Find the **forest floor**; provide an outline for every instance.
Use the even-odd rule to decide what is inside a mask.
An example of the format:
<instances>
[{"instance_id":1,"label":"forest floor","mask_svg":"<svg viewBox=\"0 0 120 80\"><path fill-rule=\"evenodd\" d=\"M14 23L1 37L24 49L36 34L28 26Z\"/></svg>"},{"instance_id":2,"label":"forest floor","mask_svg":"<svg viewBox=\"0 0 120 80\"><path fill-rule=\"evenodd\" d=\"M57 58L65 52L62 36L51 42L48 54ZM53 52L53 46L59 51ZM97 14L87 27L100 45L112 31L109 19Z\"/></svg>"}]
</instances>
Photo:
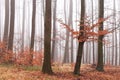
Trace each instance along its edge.
<instances>
[{"instance_id":1,"label":"forest floor","mask_svg":"<svg viewBox=\"0 0 120 80\"><path fill-rule=\"evenodd\" d=\"M55 75L49 76L51 75L44 74L40 71L41 69L41 67L35 66L34 67L28 66L23 66L7 65L0 65L0 80L120 80L120 67L106 66L105 67L105 71L103 72L99 72L94 69L96 68L92 68L91 65L82 65L81 71L81 75L80 76L74 75L72 74L73 68L73 66L68 64L66 65L61 66L59 65L55 65L54 64L53 69L55 73Z\"/></svg>"}]
</instances>

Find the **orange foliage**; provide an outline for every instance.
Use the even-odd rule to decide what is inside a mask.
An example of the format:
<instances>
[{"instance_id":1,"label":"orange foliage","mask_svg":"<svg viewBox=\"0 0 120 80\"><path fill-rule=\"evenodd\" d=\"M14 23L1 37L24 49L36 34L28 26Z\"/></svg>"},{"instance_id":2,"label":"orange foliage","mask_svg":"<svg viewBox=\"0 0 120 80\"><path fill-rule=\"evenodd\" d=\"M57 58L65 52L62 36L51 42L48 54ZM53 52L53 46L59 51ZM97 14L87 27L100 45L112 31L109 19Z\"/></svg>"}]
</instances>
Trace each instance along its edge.
<instances>
[{"instance_id":1,"label":"orange foliage","mask_svg":"<svg viewBox=\"0 0 120 80\"><path fill-rule=\"evenodd\" d=\"M0 63L14 63L18 65L37 65L42 65L43 53L43 51L42 50L38 52L31 52L29 51L31 50L26 48L24 51L16 53L15 53L12 51L7 50L6 46L4 42L0 42ZM34 57L31 57L31 53L33 56ZM32 60L32 64L31 63L31 58Z\"/></svg>"},{"instance_id":2,"label":"orange foliage","mask_svg":"<svg viewBox=\"0 0 120 80\"><path fill-rule=\"evenodd\" d=\"M87 41L87 40L90 41L90 40L94 40L94 39L91 39L91 37L97 37L102 35L106 35L106 34L110 33L107 29L106 30L101 30L101 31L96 32L92 30L96 27L99 27L99 26L102 22L106 21L110 16L107 17L105 18L100 18L100 19L98 19L98 22L90 26L89 20L85 20L85 24L81 24L79 25L81 27L82 26L84 27L84 30L75 31L73 29L72 30L70 26L64 23L63 23L63 21L60 19L57 20L61 25L64 26L64 28L66 28L71 33L74 38L77 38L79 42ZM83 33L83 36L81 36L81 33ZM96 40L96 39L95 40Z\"/></svg>"},{"instance_id":3,"label":"orange foliage","mask_svg":"<svg viewBox=\"0 0 120 80\"><path fill-rule=\"evenodd\" d=\"M42 65L43 59L43 52L41 51L39 52L34 52L33 65Z\"/></svg>"},{"instance_id":4,"label":"orange foliage","mask_svg":"<svg viewBox=\"0 0 120 80\"><path fill-rule=\"evenodd\" d=\"M103 31L98 31L98 35L104 35L109 33L109 31L107 30L101 30Z\"/></svg>"},{"instance_id":5,"label":"orange foliage","mask_svg":"<svg viewBox=\"0 0 120 80\"><path fill-rule=\"evenodd\" d=\"M14 59L13 57L14 53L12 51L8 51L4 42L0 42L0 63L12 63Z\"/></svg>"},{"instance_id":6,"label":"orange foliage","mask_svg":"<svg viewBox=\"0 0 120 80\"><path fill-rule=\"evenodd\" d=\"M43 53L43 51L37 52L30 52L29 49L26 49L25 51L21 53L22 52L18 53L16 60L16 64L21 65L38 65L42 65ZM31 63L31 61L30 63L32 57L32 64ZM31 53L33 56L33 58L32 56L31 58Z\"/></svg>"}]
</instances>

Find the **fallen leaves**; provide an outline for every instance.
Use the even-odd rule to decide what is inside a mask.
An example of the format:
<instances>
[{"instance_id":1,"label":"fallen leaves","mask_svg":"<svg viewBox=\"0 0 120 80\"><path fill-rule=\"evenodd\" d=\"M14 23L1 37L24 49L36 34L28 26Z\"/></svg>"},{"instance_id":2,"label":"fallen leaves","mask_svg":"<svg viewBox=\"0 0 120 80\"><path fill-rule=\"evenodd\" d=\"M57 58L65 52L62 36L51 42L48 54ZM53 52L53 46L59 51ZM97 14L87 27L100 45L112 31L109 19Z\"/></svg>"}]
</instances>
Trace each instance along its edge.
<instances>
[{"instance_id":1,"label":"fallen leaves","mask_svg":"<svg viewBox=\"0 0 120 80\"><path fill-rule=\"evenodd\" d=\"M120 76L119 78L120 72L120 67L106 66L105 67L105 72L99 72L94 69L96 68L92 68L91 65L86 65L82 64L81 71L81 76L73 75L72 70L73 72L73 63L71 67L71 64L65 64L63 65L55 65L53 68L55 71L56 72L55 75L49 76L51 75L43 74L40 70L36 71L37 70L33 71L35 70L31 71L28 71L23 69L19 70L19 68L15 66L8 67L2 66L0 66L0 80L120 80Z\"/></svg>"}]
</instances>

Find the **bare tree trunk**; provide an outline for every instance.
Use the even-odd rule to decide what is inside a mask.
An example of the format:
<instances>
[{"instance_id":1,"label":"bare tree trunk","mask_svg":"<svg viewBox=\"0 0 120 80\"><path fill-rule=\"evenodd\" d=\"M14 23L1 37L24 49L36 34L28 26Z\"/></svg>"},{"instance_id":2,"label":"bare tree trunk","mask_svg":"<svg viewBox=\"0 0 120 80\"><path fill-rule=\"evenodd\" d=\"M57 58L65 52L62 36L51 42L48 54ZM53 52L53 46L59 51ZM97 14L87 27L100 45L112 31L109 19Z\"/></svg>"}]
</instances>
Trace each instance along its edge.
<instances>
[{"instance_id":1,"label":"bare tree trunk","mask_svg":"<svg viewBox=\"0 0 120 80\"><path fill-rule=\"evenodd\" d=\"M105 52L106 48L105 50L105 44L103 44L103 49L104 47L103 52L103 56L104 54L103 59L103 63L105 64L106 63L105 60L106 56L105 58L106 54Z\"/></svg>"},{"instance_id":2,"label":"bare tree trunk","mask_svg":"<svg viewBox=\"0 0 120 80\"><path fill-rule=\"evenodd\" d=\"M41 0L41 13L42 11L41 18L41 50L43 47L43 35L42 37L43 33L43 27L44 21L45 11L45 7L44 9L45 5L44 6L45 2L44 1L46 0Z\"/></svg>"},{"instance_id":3,"label":"bare tree trunk","mask_svg":"<svg viewBox=\"0 0 120 80\"><path fill-rule=\"evenodd\" d=\"M63 63L68 63L69 61L69 32L66 28L66 38L65 47L64 58ZM64 13L65 17L65 23L67 24L68 19L67 21L66 16L66 10L65 6L66 4L66 0L64 3L64 11L65 15Z\"/></svg>"},{"instance_id":4,"label":"bare tree trunk","mask_svg":"<svg viewBox=\"0 0 120 80\"><path fill-rule=\"evenodd\" d=\"M23 18L22 22L23 20L22 25L22 49L21 47L22 50L20 51L24 51L24 41L25 29L24 31L25 27L25 0L23 2Z\"/></svg>"},{"instance_id":5,"label":"bare tree trunk","mask_svg":"<svg viewBox=\"0 0 120 80\"><path fill-rule=\"evenodd\" d=\"M52 74L53 74L53 72L51 66L51 0L46 0L46 4L45 15L45 21L44 28L45 26L44 33L44 58L42 70L43 73Z\"/></svg>"},{"instance_id":6,"label":"bare tree trunk","mask_svg":"<svg viewBox=\"0 0 120 80\"><path fill-rule=\"evenodd\" d=\"M1 22L1 5L0 8L0 43L2 38L1 37L1 27L2 29Z\"/></svg>"},{"instance_id":7,"label":"bare tree trunk","mask_svg":"<svg viewBox=\"0 0 120 80\"><path fill-rule=\"evenodd\" d=\"M53 58L57 57L55 56L56 44L56 39L55 41L56 35L56 31L57 33L56 28L56 12L57 4L57 0L54 1L53 16L53 35L52 48L52 52L51 57L53 62L56 60Z\"/></svg>"},{"instance_id":8,"label":"bare tree trunk","mask_svg":"<svg viewBox=\"0 0 120 80\"><path fill-rule=\"evenodd\" d=\"M8 40L8 35L9 23L9 0L5 0L5 20L4 33L3 40L6 44L7 46Z\"/></svg>"},{"instance_id":9,"label":"bare tree trunk","mask_svg":"<svg viewBox=\"0 0 120 80\"><path fill-rule=\"evenodd\" d=\"M33 0L33 5L32 18L32 27L31 38L31 42L30 47L31 57L30 64L32 64L33 58L33 53L32 53L34 50L34 45L35 33L35 28L36 16L36 0Z\"/></svg>"},{"instance_id":10,"label":"bare tree trunk","mask_svg":"<svg viewBox=\"0 0 120 80\"><path fill-rule=\"evenodd\" d=\"M96 70L100 71L104 71L103 66L104 68L103 61L103 41L102 43L103 39L104 36L103 35L99 35L98 40L98 61L97 65ZM104 18L104 0L99 0L99 19L102 18ZM103 29L103 22L100 23L99 31L102 31Z\"/></svg>"},{"instance_id":11,"label":"bare tree trunk","mask_svg":"<svg viewBox=\"0 0 120 80\"><path fill-rule=\"evenodd\" d=\"M8 46L8 50L13 50L13 46L14 34L14 27L15 15L15 0L11 0L11 10L10 23L10 28L9 37Z\"/></svg>"},{"instance_id":12,"label":"bare tree trunk","mask_svg":"<svg viewBox=\"0 0 120 80\"><path fill-rule=\"evenodd\" d=\"M73 0L70 0L70 4L69 7L70 5L69 10L69 23L68 23L71 27L72 29L73 27ZM73 42L73 38L71 36L71 61L73 64L74 60L74 56L73 45L74 47Z\"/></svg>"},{"instance_id":13,"label":"bare tree trunk","mask_svg":"<svg viewBox=\"0 0 120 80\"><path fill-rule=\"evenodd\" d=\"M120 64L120 40L119 42L119 66ZM120 39L120 28L119 30L119 41Z\"/></svg>"},{"instance_id":14,"label":"bare tree trunk","mask_svg":"<svg viewBox=\"0 0 120 80\"><path fill-rule=\"evenodd\" d=\"M93 66L95 63L95 51L94 53L95 49L94 51L95 47L94 45L95 45L94 41L92 42L93 48ZM94 17L93 12L93 0L91 0L92 12L92 26L94 24L93 19L93 15ZM94 28L93 31L94 33ZM94 37L93 38L94 40Z\"/></svg>"},{"instance_id":15,"label":"bare tree trunk","mask_svg":"<svg viewBox=\"0 0 120 80\"><path fill-rule=\"evenodd\" d=\"M115 47L114 45L115 49L115 66L117 66L117 60L118 54L117 49L118 51L117 46L117 31L115 28ZM114 9L114 17L113 15L114 19L114 27L116 28L116 9L115 5L116 7L115 0L114 1L113 5Z\"/></svg>"},{"instance_id":16,"label":"bare tree trunk","mask_svg":"<svg viewBox=\"0 0 120 80\"><path fill-rule=\"evenodd\" d=\"M36 0L33 0L33 5L32 18L32 26L31 39L30 49L33 50L34 50L34 44L35 32L35 27L36 15Z\"/></svg>"},{"instance_id":17,"label":"bare tree trunk","mask_svg":"<svg viewBox=\"0 0 120 80\"><path fill-rule=\"evenodd\" d=\"M45 16L45 0L42 0L42 4L43 16Z\"/></svg>"},{"instance_id":18,"label":"bare tree trunk","mask_svg":"<svg viewBox=\"0 0 120 80\"><path fill-rule=\"evenodd\" d=\"M88 47L89 53L88 52L89 56L89 61L88 61L90 65L91 61L91 43L89 43L89 49Z\"/></svg>"}]
</instances>

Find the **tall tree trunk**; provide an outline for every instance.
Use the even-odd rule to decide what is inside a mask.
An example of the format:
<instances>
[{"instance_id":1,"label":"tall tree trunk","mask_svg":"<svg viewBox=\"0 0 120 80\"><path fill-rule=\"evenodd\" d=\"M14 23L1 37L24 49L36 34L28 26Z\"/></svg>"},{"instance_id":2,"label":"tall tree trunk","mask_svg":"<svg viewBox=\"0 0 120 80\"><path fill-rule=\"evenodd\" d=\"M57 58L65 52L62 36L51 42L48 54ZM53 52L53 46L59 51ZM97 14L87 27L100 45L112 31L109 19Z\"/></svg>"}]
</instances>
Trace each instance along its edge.
<instances>
[{"instance_id":1,"label":"tall tree trunk","mask_svg":"<svg viewBox=\"0 0 120 80\"><path fill-rule=\"evenodd\" d=\"M115 66L117 66L117 60L118 54L117 49L118 51L117 46L117 31L115 28L115 47L114 45L115 49ZM113 6L114 8L114 16L113 14L114 22L114 27L116 28L116 6L115 2L117 1L114 0Z\"/></svg>"},{"instance_id":2,"label":"tall tree trunk","mask_svg":"<svg viewBox=\"0 0 120 80\"><path fill-rule=\"evenodd\" d=\"M94 41L93 40L92 42L93 48L93 65L95 65L95 49L94 51L95 47L94 45L95 45ZM93 13L93 3L94 5L93 0L91 0L92 12L92 26L94 24L93 17L94 16ZM93 31L94 33L94 28ZM93 38L94 40L94 37Z\"/></svg>"},{"instance_id":3,"label":"tall tree trunk","mask_svg":"<svg viewBox=\"0 0 120 80\"><path fill-rule=\"evenodd\" d=\"M44 32L44 58L42 70L43 73L52 74L53 74L53 72L51 66L51 0L46 0L46 4L45 9L46 7L45 12L45 20L44 18L45 22L44 27L45 25Z\"/></svg>"},{"instance_id":4,"label":"tall tree trunk","mask_svg":"<svg viewBox=\"0 0 120 80\"><path fill-rule=\"evenodd\" d=\"M87 48L86 53L86 63L88 63L89 57L89 49L88 42L86 42L86 50Z\"/></svg>"},{"instance_id":5,"label":"tall tree trunk","mask_svg":"<svg viewBox=\"0 0 120 80\"><path fill-rule=\"evenodd\" d=\"M112 32L112 65L114 65L115 56L114 52L115 54L115 32ZM113 22L115 19L115 13L113 9ZM116 23L112 24L113 29L115 25L115 24ZM113 8L116 8L114 6L116 5L113 4Z\"/></svg>"},{"instance_id":6,"label":"tall tree trunk","mask_svg":"<svg viewBox=\"0 0 120 80\"><path fill-rule=\"evenodd\" d=\"M69 32L66 28L66 38L65 47L64 58L63 63L68 63L69 61ZM65 8L66 4L66 0L64 3L64 11L65 15L64 13L65 17L65 23L67 24L68 19L67 21L66 16L66 6Z\"/></svg>"},{"instance_id":7,"label":"tall tree trunk","mask_svg":"<svg viewBox=\"0 0 120 80\"><path fill-rule=\"evenodd\" d=\"M6 44L7 46L8 40L8 35L9 23L9 0L5 0L5 22L4 31L3 40Z\"/></svg>"},{"instance_id":8,"label":"tall tree trunk","mask_svg":"<svg viewBox=\"0 0 120 80\"><path fill-rule=\"evenodd\" d=\"M79 42L78 50L77 55L76 62L74 70L74 74L80 75L78 74L80 74L80 70L82 57L83 50L84 42ZM81 25L83 26L80 26L80 30L84 30L84 26L82 25L84 25L85 11L85 0L81 0L81 17L80 21L81 19L80 24ZM78 40L80 37L84 37L84 32L80 32L80 33Z\"/></svg>"},{"instance_id":9,"label":"tall tree trunk","mask_svg":"<svg viewBox=\"0 0 120 80\"><path fill-rule=\"evenodd\" d=\"M73 27L73 0L70 0L70 4L69 7L70 5L69 10L69 23L68 23L71 27L72 29ZM74 60L74 56L73 45L74 47L73 42L73 38L71 36L71 61L73 64Z\"/></svg>"},{"instance_id":10,"label":"tall tree trunk","mask_svg":"<svg viewBox=\"0 0 120 80\"><path fill-rule=\"evenodd\" d=\"M30 51L31 57L30 64L32 64L33 58L33 53L32 53L34 50L34 45L35 33L35 28L36 16L36 0L33 0L33 5L32 18L32 27L31 38Z\"/></svg>"},{"instance_id":11,"label":"tall tree trunk","mask_svg":"<svg viewBox=\"0 0 120 80\"><path fill-rule=\"evenodd\" d=\"M57 4L57 0L54 1L53 16L53 36L52 47L52 51L51 58L54 63L55 59L53 58L55 58L55 54L56 44L56 39L55 41L56 35L56 31L57 33L56 28L56 10Z\"/></svg>"},{"instance_id":12,"label":"tall tree trunk","mask_svg":"<svg viewBox=\"0 0 120 80\"><path fill-rule=\"evenodd\" d=\"M96 70L100 71L104 71L103 66L104 66L103 63L103 44L102 40L103 42L103 37L105 36L101 35L98 37L98 61L97 65ZM104 18L104 0L99 0L99 19ZM103 29L103 22L101 22L99 26L99 31L102 31Z\"/></svg>"},{"instance_id":13,"label":"tall tree trunk","mask_svg":"<svg viewBox=\"0 0 120 80\"><path fill-rule=\"evenodd\" d=\"M120 40L119 42L119 66L120 64ZM120 28L119 30L119 41L120 39Z\"/></svg>"},{"instance_id":14,"label":"tall tree trunk","mask_svg":"<svg viewBox=\"0 0 120 80\"><path fill-rule=\"evenodd\" d=\"M41 51L43 47L43 35L42 37L43 33L43 26L44 22L45 10L44 6L46 6L44 4L46 3L44 1L46 0L41 0L41 13L42 11L41 18Z\"/></svg>"},{"instance_id":15,"label":"tall tree trunk","mask_svg":"<svg viewBox=\"0 0 120 80\"><path fill-rule=\"evenodd\" d=\"M11 10L10 23L10 28L9 37L8 46L8 50L13 50L13 46L14 34L14 27L15 15L15 0L11 0Z\"/></svg>"},{"instance_id":16,"label":"tall tree trunk","mask_svg":"<svg viewBox=\"0 0 120 80\"><path fill-rule=\"evenodd\" d=\"M25 27L25 0L23 2L23 18L22 22L23 20L22 25L22 45L21 49L23 50L21 50L23 53L24 49L24 41L25 29L24 31Z\"/></svg>"},{"instance_id":17,"label":"tall tree trunk","mask_svg":"<svg viewBox=\"0 0 120 80\"><path fill-rule=\"evenodd\" d=\"M104 43L103 45L103 49L104 47L103 52L103 56L104 54L103 59L103 64L107 63L105 62L106 58L105 55L106 57L105 50L106 52L105 45Z\"/></svg>"},{"instance_id":18,"label":"tall tree trunk","mask_svg":"<svg viewBox=\"0 0 120 80\"><path fill-rule=\"evenodd\" d=\"M45 16L45 0L42 0L42 4L43 16Z\"/></svg>"},{"instance_id":19,"label":"tall tree trunk","mask_svg":"<svg viewBox=\"0 0 120 80\"><path fill-rule=\"evenodd\" d=\"M89 56L89 61L88 61L90 65L91 61L91 41L89 44L89 54L88 52Z\"/></svg>"},{"instance_id":20,"label":"tall tree trunk","mask_svg":"<svg viewBox=\"0 0 120 80\"><path fill-rule=\"evenodd\" d=\"M0 8L0 43L1 41L1 26L2 28L1 23L1 5Z\"/></svg>"}]
</instances>

